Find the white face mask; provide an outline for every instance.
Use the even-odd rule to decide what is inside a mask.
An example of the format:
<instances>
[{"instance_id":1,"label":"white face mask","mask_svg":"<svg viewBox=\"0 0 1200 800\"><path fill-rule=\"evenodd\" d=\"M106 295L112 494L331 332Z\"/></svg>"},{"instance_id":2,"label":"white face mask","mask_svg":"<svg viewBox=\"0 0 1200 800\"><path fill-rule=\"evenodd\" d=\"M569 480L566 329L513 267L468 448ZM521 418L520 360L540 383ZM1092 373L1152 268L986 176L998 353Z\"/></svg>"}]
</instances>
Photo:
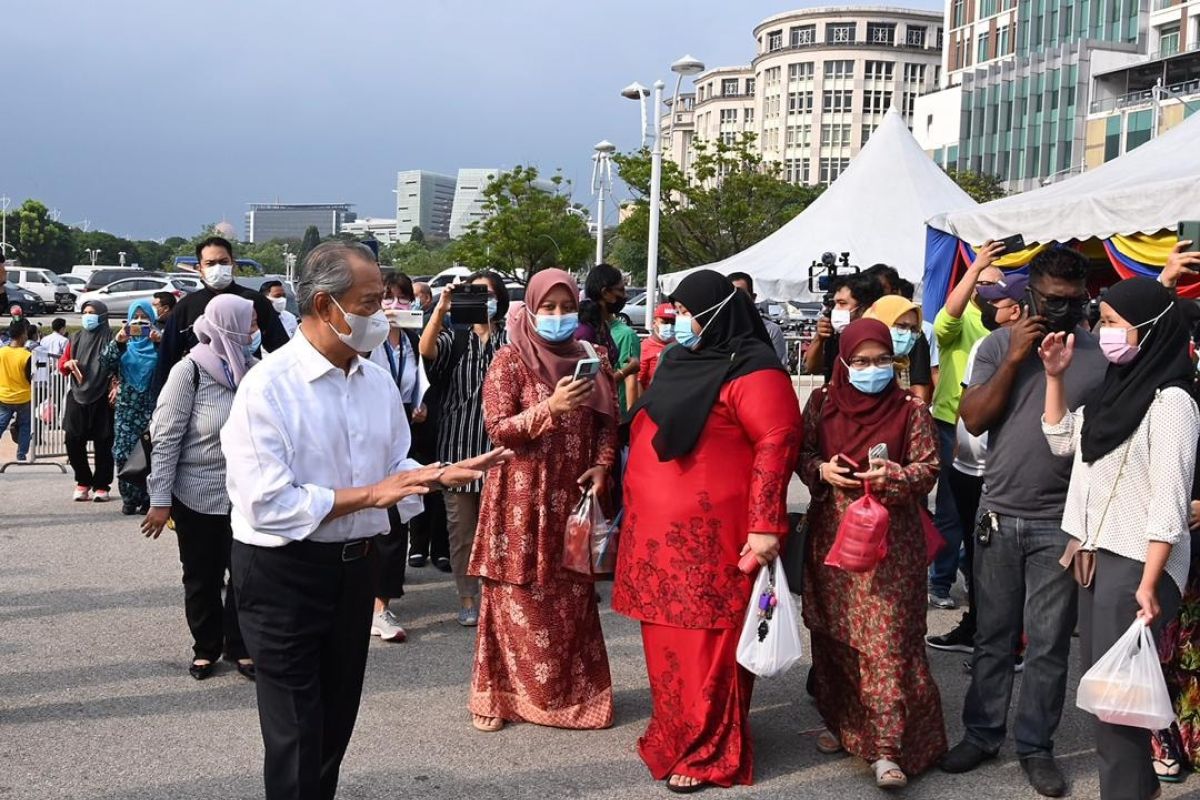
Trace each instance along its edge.
<instances>
[{"instance_id":1,"label":"white face mask","mask_svg":"<svg viewBox=\"0 0 1200 800\"><path fill-rule=\"evenodd\" d=\"M211 288L219 291L227 287L232 283L233 277L233 269L231 264L214 264L202 268L201 271L205 284Z\"/></svg>"},{"instance_id":2,"label":"white face mask","mask_svg":"<svg viewBox=\"0 0 1200 800\"><path fill-rule=\"evenodd\" d=\"M382 309L369 316L360 315L347 312L343 309L335 298L331 298L344 315L346 323L350 328L350 334L343 334L327 322L327 324L343 343L359 353L369 353L381 345L388 337L390 325L387 318Z\"/></svg>"},{"instance_id":3,"label":"white face mask","mask_svg":"<svg viewBox=\"0 0 1200 800\"><path fill-rule=\"evenodd\" d=\"M286 296L284 297L274 297L270 298L272 305L277 313L281 313L286 310L287 300Z\"/></svg>"},{"instance_id":4,"label":"white face mask","mask_svg":"<svg viewBox=\"0 0 1200 800\"><path fill-rule=\"evenodd\" d=\"M843 308L834 308L831 313L830 322L835 332L840 333L851 323L851 311Z\"/></svg>"}]
</instances>

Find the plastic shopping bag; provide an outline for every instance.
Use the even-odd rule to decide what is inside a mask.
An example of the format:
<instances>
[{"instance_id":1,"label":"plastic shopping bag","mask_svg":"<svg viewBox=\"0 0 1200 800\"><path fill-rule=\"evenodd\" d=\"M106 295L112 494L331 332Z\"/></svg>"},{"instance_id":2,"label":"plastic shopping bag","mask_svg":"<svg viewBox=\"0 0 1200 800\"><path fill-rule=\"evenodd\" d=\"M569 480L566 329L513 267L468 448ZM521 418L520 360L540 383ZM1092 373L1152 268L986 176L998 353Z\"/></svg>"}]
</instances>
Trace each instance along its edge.
<instances>
[{"instance_id":1,"label":"plastic shopping bag","mask_svg":"<svg viewBox=\"0 0 1200 800\"><path fill-rule=\"evenodd\" d=\"M609 525L593 493L589 490L582 497L569 518L564 534L563 551L563 568L589 577L593 575L593 537L603 536Z\"/></svg>"},{"instance_id":2,"label":"plastic shopping bag","mask_svg":"<svg viewBox=\"0 0 1200 800\"><path fill-rule=\"evenodd\" d=\"M591 561L592 573L596 575L609 575L614 573L617 555L620 529L623 513L623 508L610 523L607 519L603 525L598 525L593 528L591 543Z\"/></svg>"},{"instance_id":3,"label":"plastic shopping bag","mask_svg":"<svg viewBox=\"0 0 1200 800\"><path fill-rule=\"evenodd\" d=\"M57 410L54 404L49 399L45 399L38 405L37 414L42 423L47 426L53 426L57 415Z\"/></svg>"},{"instance_id":4,"label":"plastic shopping bag","mask_svg":"<svg viewBox=\"0 0 1200 800\"><path fill-rule=\"evenodd\" d=\"M1107 723L1156 730L1169 728L1175 721L1175 714L1161 669L1158 653L1152 634L1146 623L1139 618L1087 672L1081 680L1077 695L1077 706Z\"/></svg>"},{"instance_id":5,"label":"plastic shopping bag","mask_svg":"<svg viewBox=\"0 0 1200 800\"><path fill-rule=\"evenodd\" d=\"M864 495L846 508L834 542L824 562L826 566L837 567L850 572L868 572L886 557L888 549L887 536L890 523L890 514L885 506L873 497L868 483L864 482Z\"/></svg>"},{"instance_id":6,"label":"plastic shopping bag","mask_svg":"<svg viewBox=\"0 0 1200 800\"><path fill-rule=\"evenodd\" d=\"M798 617L784 570L776 567L776 561L759 570L737 649L737 662L752 673L761 677L770 677L785 672L802 657L802 641L798 626Z\"/></svg>"}]
</instances>

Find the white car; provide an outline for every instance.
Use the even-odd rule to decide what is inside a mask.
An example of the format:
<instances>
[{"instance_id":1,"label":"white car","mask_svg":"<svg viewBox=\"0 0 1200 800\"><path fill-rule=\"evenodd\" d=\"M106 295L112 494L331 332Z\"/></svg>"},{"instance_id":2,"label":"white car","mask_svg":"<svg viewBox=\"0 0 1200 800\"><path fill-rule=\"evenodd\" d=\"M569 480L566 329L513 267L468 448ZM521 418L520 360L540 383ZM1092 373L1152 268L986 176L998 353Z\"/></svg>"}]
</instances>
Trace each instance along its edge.
<instances>
[{"instance_id":1,"label":"white car","mask_svg":"<svg viewBox=\"0 0 1200 800\"><path fill-rule=\"evenodd\" d=\"M194 288L186 282L174 277L132 277L118 280L98 290L82 293L77 297L74 310L79 314L87 302L95 300L105 303L112 320L124 318L133 302L140 299L150 300L155 293L167 291L180 298Z\"/></svg>"},{"instance_id":2,"label":"white car","mask_svg":"<svg viewBox=\"0 0 1200 800\"><path fill-rule=\"evenodd\" d=\"M8 268L8 280L40 297L45 307L50 309L69 308L75 290L69 287L59 276L49 269L18 266Z\"/></svg>"}]
</instances>

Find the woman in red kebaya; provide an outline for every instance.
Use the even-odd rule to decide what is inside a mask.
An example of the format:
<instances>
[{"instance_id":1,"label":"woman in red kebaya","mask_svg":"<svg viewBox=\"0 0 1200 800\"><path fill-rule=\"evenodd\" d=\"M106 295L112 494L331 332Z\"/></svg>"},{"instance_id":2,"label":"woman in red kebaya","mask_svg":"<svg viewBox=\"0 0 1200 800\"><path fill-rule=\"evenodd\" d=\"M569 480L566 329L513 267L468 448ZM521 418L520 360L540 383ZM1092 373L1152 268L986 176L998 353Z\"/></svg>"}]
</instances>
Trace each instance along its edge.
<instances>
[{"instance_id":1,"label":"woman in red kebaya","mask_svg":"<svg viewBox=\"0 0 1200 800\"><path fill-rule=\"evenodd\" d=\"M900 388L895 379L892 332L884 323L870 318L853 322L842 332L831 384L814 393L805 410L805 433L799 475L810 488L809 535L806 544L802 613L811 634L813 696L827 728L816 741L822 753L848 752L870 762L879 788L896 789L935 763L947 748L939 694L926 657L926 547L919 509L938 478L937 439L927 404ZM870 481L873 495L889 510L888 553L870 572L851 572L825 564L847 506L863 495L862 481ZM868 462L869 449L879 444L887 445L887 461ZM848 467L842 455L861 466L863 473Z\"/></svg>"},{"instance_id":2,"label":"woman in red kebaya","mask_svg":"<svg viewBox=\"0 0 1200 800\"><path fill-rule=\"evenodd\" d=\"M479 522L468 573L483 579L470 706L475 728L487 732L499 731L508 719L556 727L585 729L609 727L612 717L611 679L593 582L563 568L563 538L571 512L588 484L602 497L615 456L617 437L617 411L613 376L606 360L596 380L573 380L573 369L586 352L573 336L578 320L578 287L569 274L556 268L540 271L528 284L525 303L512 306L507 318L508 345L497 352L483 384L483 416L490 441L513 450L515 455L484 481Z\"/></svg>"},{"instance_id":3,"label":"woman in red kebaya","mask_svg":"<svg viewBox=\"0 0 1200 800\"><path fill-rule=\"evenodd\" d=\"M739 557L752 550L761 565L774 559L788 527L786 500L788 483L798 456L802 433L798 399L750 299L716 271L703 270L685 277L674 294L676 345L662 354L653 382L632 411L631 441L625 486L625 513L613 595L614 610L640 621L653 702L652 716L638 749L653 776L676 793L691 793L707 785L751 784L753 771L749 710L753 676L736 663L736 648L752 590L752 577L738 570Z\"/></svg>"}]
</instances>

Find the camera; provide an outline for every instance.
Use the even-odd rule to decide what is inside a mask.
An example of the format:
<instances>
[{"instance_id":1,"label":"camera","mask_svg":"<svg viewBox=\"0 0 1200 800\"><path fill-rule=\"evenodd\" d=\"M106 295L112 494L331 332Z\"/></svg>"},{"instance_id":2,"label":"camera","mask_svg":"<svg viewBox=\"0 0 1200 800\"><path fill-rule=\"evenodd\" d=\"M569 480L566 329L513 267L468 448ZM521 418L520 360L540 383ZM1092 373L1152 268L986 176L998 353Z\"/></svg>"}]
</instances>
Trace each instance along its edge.
<instances>
[{"instance_id":1,"label":"camera","mask_svg":"<svg viewBox=\"0 0 1200 800\"><path fill-rule=\"evenodd\" d=\"M809 268L809 291L814 294L821 292L828 292L834 280L841 274L860 272L860 267L850 264L850 252L842 252L839 256L832 252L824 252L819 259L813 261Z\"/></svg>"}]
</instances>

